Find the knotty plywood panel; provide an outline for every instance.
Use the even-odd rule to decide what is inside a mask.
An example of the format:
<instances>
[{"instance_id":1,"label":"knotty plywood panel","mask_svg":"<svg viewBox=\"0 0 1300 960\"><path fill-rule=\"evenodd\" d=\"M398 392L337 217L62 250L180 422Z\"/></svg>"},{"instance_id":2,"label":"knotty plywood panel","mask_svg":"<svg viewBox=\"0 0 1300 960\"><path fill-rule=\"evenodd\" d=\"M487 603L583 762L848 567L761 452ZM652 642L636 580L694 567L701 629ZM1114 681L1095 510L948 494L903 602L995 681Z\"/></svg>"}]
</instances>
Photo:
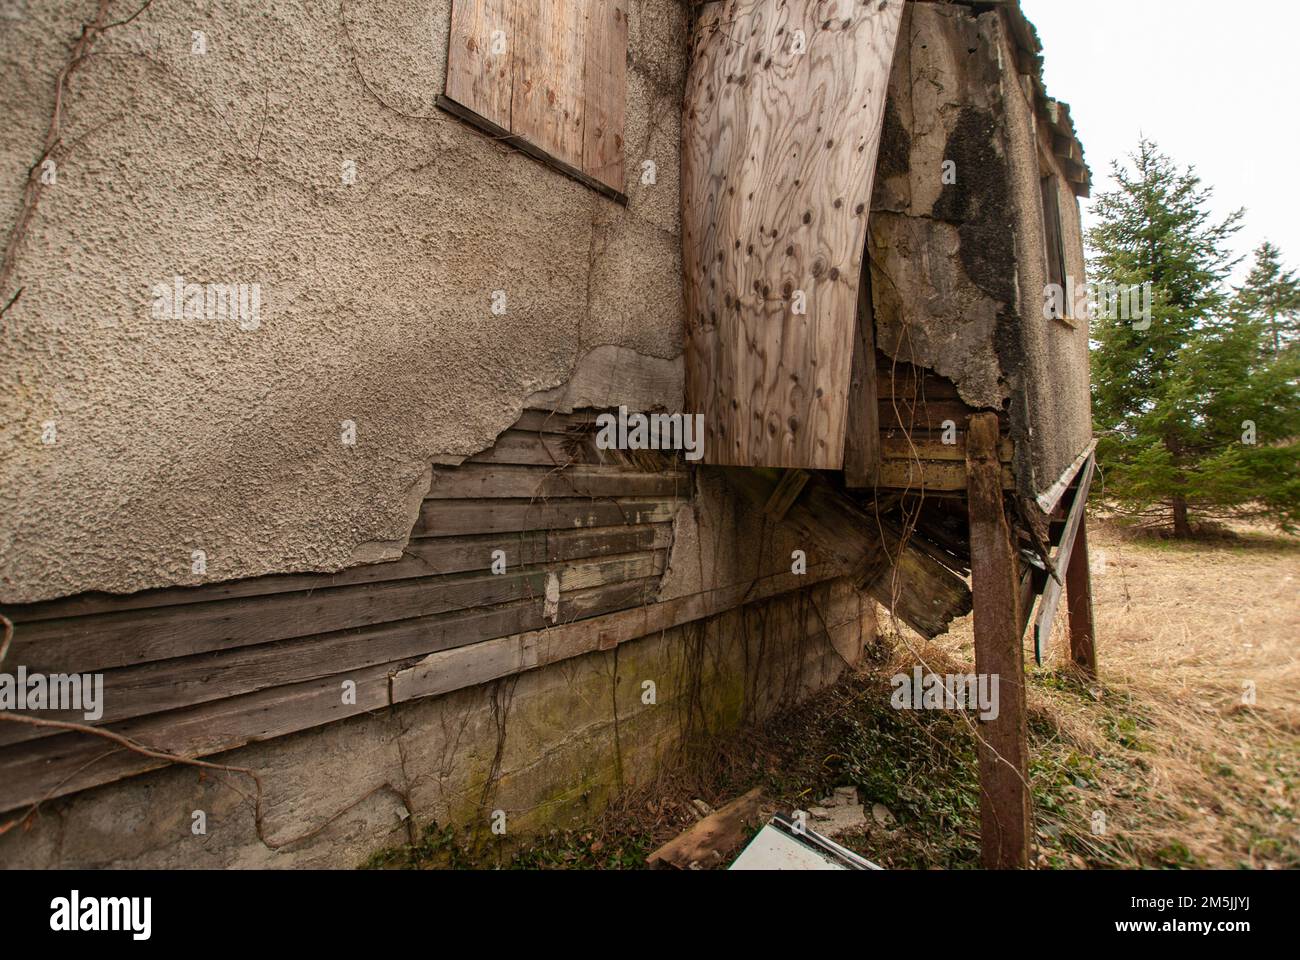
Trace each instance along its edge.
<instances>
[{"instance_id":1,"label":"knotty plywood panel","mask_svg":"<svg viewBox=\"0 0 1300 960\"><path fill-rule=\"evenodd\" d=\"M583 172L621 193L625 190L624 133L627 44L627 0L586 0L587 14L584 86Z\"/></svg>"},{"instance_id":2,"label":"knotty plywood panel","mask_svg":"<svg viewBox=\"0 0 1300 960\"><path fill-rule=\"evenodd\" d=\"M902 0L737 0L704 7L695 28L683 134L683 211L688 337L687 393L691 411L706 415L706 463L833 470L842 467L860 271L889 71L903 8Z\"/></svg>"},{"instance_id":3,"label":"knotty plywood panel","mask_svg":"<svg viewBox=\"0 0 1300 960\"><path fill-rule=\"evenodd\" d=\"M449 45L446 87L447 96L485 118L505 128L510 128L514 53L518 42L514 22L516 0L453 0Z\"/></svg>"},{"instance_id":4,"label":"knotty plywood panel","mask_svg":"<svg viewBox=\"0 0 1300 960\"><path fill-rule=\"evenodd\" d=\"M562 162L581 170L583 164L584 82L584 61L587 3L582 0L515 0L516 44L513 55L513 88L509 128L512 133L531 142Z\"/></svg>"}]
</instances>

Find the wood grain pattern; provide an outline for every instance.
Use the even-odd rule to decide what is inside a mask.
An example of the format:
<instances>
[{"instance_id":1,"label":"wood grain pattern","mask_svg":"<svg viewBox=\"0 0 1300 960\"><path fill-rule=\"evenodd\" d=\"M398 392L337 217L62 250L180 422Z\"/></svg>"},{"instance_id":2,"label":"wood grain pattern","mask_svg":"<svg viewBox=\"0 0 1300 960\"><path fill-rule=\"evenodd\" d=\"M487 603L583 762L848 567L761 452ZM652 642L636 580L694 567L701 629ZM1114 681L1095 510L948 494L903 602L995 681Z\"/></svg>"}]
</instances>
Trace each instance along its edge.
<instances>
[{"instance_id":1,"label":"wood grain pattern","mask_svg":"<svg viewBox=\"0 0 1300 960\"><path fill-rule=\"evenodd\" d=\"M514 17L516 0L453 0L449 43L446 88L449 97L494 123L509 129L511 119L511 98L516 40ZM494 53L494 33L503 49Z\"/></svg>"},{"instance_id":2,"label":"wood grain pattern","mask_svg":"<svg viewBox=\"0 0 1300 960\"><path fill-rule=\"evenodd\" d=\"M624 125L625 118L627 41L627 0L586 0L587 15L583 94L584 107L582 169L585 173L621 193L625 188Z\"/></svg>"},{"instance_id":3,"label":"wood grain pattern","mask_svg":"<svg viewBox=\"0 0 1300 960\"><path fill-rule=\"evenodd\" d=\"M510 128L511 132L536 144L560 161L581 169L583 161L584 91L584 59L586 32L585 3L580 0L515 0L515 41Z\"/></svg>"},{"instance_id":4,"label":"wood grain pattern","mask_svg":"<svg viewBox=\"0 0 1300 960\"><path fill-rule=\"evenodd\" d=\"M690 410L706 415L705 461L715 464L837 470L842 466L858 289L887 82L903 6L902 0L857 4L844 0L737 0L703 7L695 27L683 135L683 217L688 343L687 393ZM801 291L806 313L795 312Z\"/></svg>"}]
</instances>

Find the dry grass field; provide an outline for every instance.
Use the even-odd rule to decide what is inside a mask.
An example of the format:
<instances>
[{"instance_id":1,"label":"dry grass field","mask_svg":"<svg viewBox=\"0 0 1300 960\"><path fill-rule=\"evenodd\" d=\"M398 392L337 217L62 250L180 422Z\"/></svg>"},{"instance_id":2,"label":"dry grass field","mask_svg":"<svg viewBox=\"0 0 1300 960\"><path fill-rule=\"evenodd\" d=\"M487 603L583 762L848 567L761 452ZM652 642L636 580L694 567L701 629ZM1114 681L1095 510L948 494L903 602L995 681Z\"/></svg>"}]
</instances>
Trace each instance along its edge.
<instances>
[{"instance_id":1,"label":"dry grass field","mask_svg":"<svg viewBox=\"0 0 1300 960\"><path fill-rule=\"evenodd\" d=\"M1094 836L1084 809L1062 809L1062 826L1077 853L1055 863L1105 866L1180 865L1230 868L1300 866L1295 793L1300 772L1300 539L1253 527L1239 527L1214 538L1182 543L1131 533L1118 524L1102 522L1092 529L1092 569L1101 677L1097 685L1080 684L1055 669L1066 645L1064 612L1052 632L1054 660L1031 670L1030 707L1037 757L1084 758L1092 783L1079 791L1079 806L1106 813L1106 834ZM963 661L971 656L970 622L943 640L947 651Z\"/></svg>"}]
</instances>

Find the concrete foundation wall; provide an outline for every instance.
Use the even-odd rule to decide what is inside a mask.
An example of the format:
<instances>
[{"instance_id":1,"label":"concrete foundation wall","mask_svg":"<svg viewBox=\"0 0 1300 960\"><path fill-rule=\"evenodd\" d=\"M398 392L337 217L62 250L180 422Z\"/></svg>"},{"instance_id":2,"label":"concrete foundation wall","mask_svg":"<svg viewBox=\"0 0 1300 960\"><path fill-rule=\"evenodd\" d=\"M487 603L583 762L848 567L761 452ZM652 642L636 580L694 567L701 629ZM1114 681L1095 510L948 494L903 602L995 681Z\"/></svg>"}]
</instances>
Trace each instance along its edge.
<instances>
[{"instance_id":1,"label":"concrete foundation wall","mask_svg":"<svg viewBox=\"0 0 1300 960\"><path fill-rule=\"evenodd\" d=\"M616 790L644 782L687 741L762 718L837 679L875 633L874 606L843 581L832 582L548 667L447 695L408 703L208 759L257 770L263 782L263 839L259 839L253 817L254 784L245 776L177 766L45 804L31 822L0 837L0 867L353 867L380 847L403 842L430 820L486 835L493 811L505 811L507 834L520 836L555 825L579 824L599 810ZM195 810L206 814L206 835L192 833ZM655 703L646 703L646 681L654 683Z\"/></svg>"}]
</instances>

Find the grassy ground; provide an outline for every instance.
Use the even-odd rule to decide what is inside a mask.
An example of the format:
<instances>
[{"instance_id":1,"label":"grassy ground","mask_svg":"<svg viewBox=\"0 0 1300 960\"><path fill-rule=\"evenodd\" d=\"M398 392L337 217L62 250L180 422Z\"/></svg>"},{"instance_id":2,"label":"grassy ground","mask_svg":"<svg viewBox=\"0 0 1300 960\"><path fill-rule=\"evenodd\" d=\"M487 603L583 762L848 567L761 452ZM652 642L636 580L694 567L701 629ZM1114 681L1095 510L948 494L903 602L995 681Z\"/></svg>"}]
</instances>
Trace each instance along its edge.
<instances>
[{"instance_id":1,"label":"grassy ground","mask_svg":"<svg viewBox=\"0 0 1300 960\"><path fill-rule=\"evenodd\" d=\"M1093 532L1093 576L1102 679L1090 684L1054 662L1030 670L1031 781L1036 811L1038 866L1053 868L1300 867L1295 794L1300 766L1300 600L1300 541L1253 530L1190 544L1139 539L1105 523ZM885 806L893 819L840 839L883 867L974 867L979 854L974 735L966 718L949 712L896 711L889 706L889 677L922 659L939 674L967 669L973 653L968 621L935 645L887 628L865 671L763 726L708 745L654 783L627 792L594 824L511 845L480 844L473 854L455 830L429 825L419 845L380 852L369 867L564 867L612 869L643 867L647 854L699 818L692 799L718 806L759 785L773 808L806 807L835 786L853 784L867 803ZM1057 624L1053 642L1063 641L1064 622Z\"/></svg>"}]
</instances>

